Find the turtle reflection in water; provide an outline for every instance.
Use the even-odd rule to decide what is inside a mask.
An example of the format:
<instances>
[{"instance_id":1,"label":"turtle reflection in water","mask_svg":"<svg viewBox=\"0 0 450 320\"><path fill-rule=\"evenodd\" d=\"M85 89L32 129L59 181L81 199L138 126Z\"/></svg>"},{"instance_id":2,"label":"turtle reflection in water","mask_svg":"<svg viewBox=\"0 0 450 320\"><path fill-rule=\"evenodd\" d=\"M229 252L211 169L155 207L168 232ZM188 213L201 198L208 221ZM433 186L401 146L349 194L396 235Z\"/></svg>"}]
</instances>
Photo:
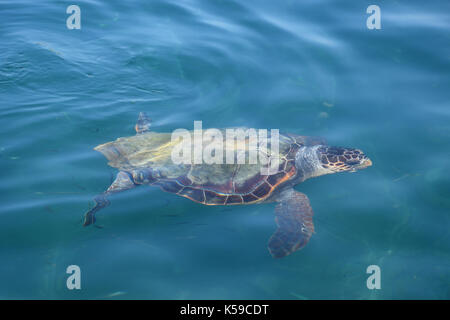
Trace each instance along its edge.
<instances>
[{"instance_id":1,"label":"turtle reflection in water","mask_svg":"<svg viewBox=\"0 0 450 320\"><path fill-rule=\"evenodd\" d=\"M145 113L140 113L136 127L136 136L124 137L98 146L94 149L104 154L109 161L109 165L119 170L116 179L106 191L95 198L95 207L85 214L84 227L95 223L95 213L109 204L107 197L112 194L130 189L142 185L158 186L163 190L205 205L243 205L275 202L275 220L278 227L268 242L268 249L272 256L277 258L286 256L306 245L314 231L312 208L306 195L292 188L310 178L328 174L347 171L352 172L372 165L371 160L359 149L328 146L322 139L291 134L279 134L279 166L275 173L266 175L261 174L261 164L175 164L171 158L172 151L176 143L171 141L171 134L150 131L150 120Z\"/></svg>"}]
</instances>

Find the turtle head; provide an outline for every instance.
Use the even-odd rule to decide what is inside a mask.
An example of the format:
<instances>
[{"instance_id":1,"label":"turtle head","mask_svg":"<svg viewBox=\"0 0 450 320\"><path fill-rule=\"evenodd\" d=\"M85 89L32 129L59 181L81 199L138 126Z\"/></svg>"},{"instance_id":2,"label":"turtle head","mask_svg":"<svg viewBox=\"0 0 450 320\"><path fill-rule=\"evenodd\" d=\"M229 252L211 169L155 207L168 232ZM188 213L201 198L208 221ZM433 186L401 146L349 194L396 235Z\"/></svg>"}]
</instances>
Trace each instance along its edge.
<instances>
[{"instance_id":1,"label":"turtle head","mask_svg":"<svg viewBox=\"0 0 450 320\"><path fill-rule=\"evenodd\" d=\"M372 161L359 149L339 147L326 146L322 146L318 148L318 156L320 161L323 168L332 171L329 173L343 172L345 171L354 172L358 170L366 168L372 165Z\"/></svg>"}]
</instances>

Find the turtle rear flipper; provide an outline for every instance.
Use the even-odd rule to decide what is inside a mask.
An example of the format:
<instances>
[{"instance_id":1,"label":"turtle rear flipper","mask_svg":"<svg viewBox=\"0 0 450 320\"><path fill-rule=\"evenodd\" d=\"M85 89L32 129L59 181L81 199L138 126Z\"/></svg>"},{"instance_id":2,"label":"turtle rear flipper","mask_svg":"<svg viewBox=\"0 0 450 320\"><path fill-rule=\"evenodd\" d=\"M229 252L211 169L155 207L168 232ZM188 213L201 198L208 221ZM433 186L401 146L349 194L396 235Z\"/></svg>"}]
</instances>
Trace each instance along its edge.
<instances>
[{"instance_id":1,"label":"turtle rear flipper","mask_svg":"<svg viewBox=\"0 0 450 320\"><path fill-rule=\"evenodd\" d=\"M280 258L288 255L304 247L308 242L314 230L314 226L312 220L313 212L307 196L292 189L288 189L282 193L277 201L278 203L275 209L275 220L278 226L277 229L270 239L268 244L268 248L272 256L276 258Z\"/></svg>"},{"instance_id":2,"label":"turtle rear flipper","mask_svg":"<svg viewBox=\"0 0 450 320\"><path fill-rule=\"evenodd\" d=\"M96 219L94 214L103 208L108 206L110 202L106 198L105 194L100 194L102 195L99 195L94 198L95 204L94 208L93 208L86 213L84 217L84 221L83 226L87 226L95 223Z\"/></svg>"},{"instance_id":3,"label":"turtle rear flipper","mask_svg":"<svg viewBox=\"0 0 450 320\"><path fill-rule=\"evenodd\" d=\"M85 214L83 226L87 226L95 223L95 214L100 210L108 206L110 202L107 198L110 194L119 192L127 190L136 187L132 179L129 174L121 170L117 175L116 179L114 181L108 189L103 193L99 195L94 198L95 206Z\"/></svg>"},{"instance_id":4,"label":"turtle rear flipper","mask_svg":"<svg viewBox=\"0 0 450 320\"><path fill-rule=\"evenodd\" d=\"M136 129L137 134L141 134L149 131L150 129L151 124L151 120L145 112L140 112L138 118L138 120L135 126L135 131Z\"/></svg>"}]
</instances>

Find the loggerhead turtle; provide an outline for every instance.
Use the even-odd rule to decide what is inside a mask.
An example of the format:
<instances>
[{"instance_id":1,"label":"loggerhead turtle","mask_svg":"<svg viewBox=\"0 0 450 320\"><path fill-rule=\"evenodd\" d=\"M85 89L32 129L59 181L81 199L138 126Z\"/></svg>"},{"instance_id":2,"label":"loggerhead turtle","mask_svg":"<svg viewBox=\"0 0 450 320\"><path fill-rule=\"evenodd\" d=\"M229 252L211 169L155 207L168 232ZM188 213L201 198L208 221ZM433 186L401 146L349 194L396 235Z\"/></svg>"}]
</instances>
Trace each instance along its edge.
<instances>
[{"instance_id":1,"label":"loggerhead turtle","mask_svg":"<svg viewBox=\"0 0 450 320\"><path fill-rule=\"evenodd\" d=\"M275 220L278 227L268 242L268 249L273 257L280 258L304 247L314 231L312 208L306 195L293 189L294 186L310 178L328 174L347 171L352 172L372 165L371 160L359 149L328 146L325 141L319 138L287 134L279 134L279 167L274 174L261 174L261 164L175 164L171 159L172 150L180 141L171 141L171 133L159 133L150 131L150 120L145 113L140 112L136 127L136 136L124 137L98 146L94 149L100 152L109 160L109 165L120 170L116 179L106 191L95 198L95 206L85 214L83 226L87 226L95 222L95 213L110 204L106 197L112 194L133 188L140 185L149 185L158 186L164 191L176 194L205 205L234 205L276 202L275 213Z\"/></svg>"}]
</instances>

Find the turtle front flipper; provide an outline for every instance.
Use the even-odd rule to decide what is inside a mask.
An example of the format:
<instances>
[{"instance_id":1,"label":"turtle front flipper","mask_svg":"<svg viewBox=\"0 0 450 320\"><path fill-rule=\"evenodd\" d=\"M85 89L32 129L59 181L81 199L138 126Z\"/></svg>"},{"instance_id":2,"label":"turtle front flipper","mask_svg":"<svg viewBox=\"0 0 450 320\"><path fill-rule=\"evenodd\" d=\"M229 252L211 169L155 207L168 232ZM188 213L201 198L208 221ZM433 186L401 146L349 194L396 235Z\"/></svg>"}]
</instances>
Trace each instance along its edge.
<instances>
[{"instance_id":1,"label":"turtle front flipper","mask_svg":"<svg viewBox=\"0 0 450 320\"><path fill-rule=\"evenodd\" d=\"M151 124L151 120L145 112L140 112L138 118L138 120L135 126L135 131L136 129L137 134L141 134L149 131L150 129Z\"/></svg>"},{"instance_id":2,"label":"turtle front flipper","mask_svg":"<svg viewBox=\"0 0 450 320\"><path fill-rule=\"evenodd\" d=\"M110 202L107 198L110 194L119 192L127 190L135 187L136 186L133 181L132 177L127 173L123 171L121 171L117 174L116 178L109 188L103 193L99 195L94 198L95 206L85 214L83 226L87 226L95 223L95 214L100 210L108 206Z\"/></svg>"},{"instance_id":3,"label":"turtle front flipper","mask_svg":"<svg viewBox=\"0 0 450 320\"><path fill-rule=\"evenodd\" d=\"M268 248L271 254L275 258L280 258L288 255L304 247L308 242L314 230L313 220L312 222L313 211L306 195L292 189L288 189L281 193L276 201L278 202L275 211L276 216L275 220L278 226L277 229L270 239L268 244Z\"/></svg>"}]
</instances>

